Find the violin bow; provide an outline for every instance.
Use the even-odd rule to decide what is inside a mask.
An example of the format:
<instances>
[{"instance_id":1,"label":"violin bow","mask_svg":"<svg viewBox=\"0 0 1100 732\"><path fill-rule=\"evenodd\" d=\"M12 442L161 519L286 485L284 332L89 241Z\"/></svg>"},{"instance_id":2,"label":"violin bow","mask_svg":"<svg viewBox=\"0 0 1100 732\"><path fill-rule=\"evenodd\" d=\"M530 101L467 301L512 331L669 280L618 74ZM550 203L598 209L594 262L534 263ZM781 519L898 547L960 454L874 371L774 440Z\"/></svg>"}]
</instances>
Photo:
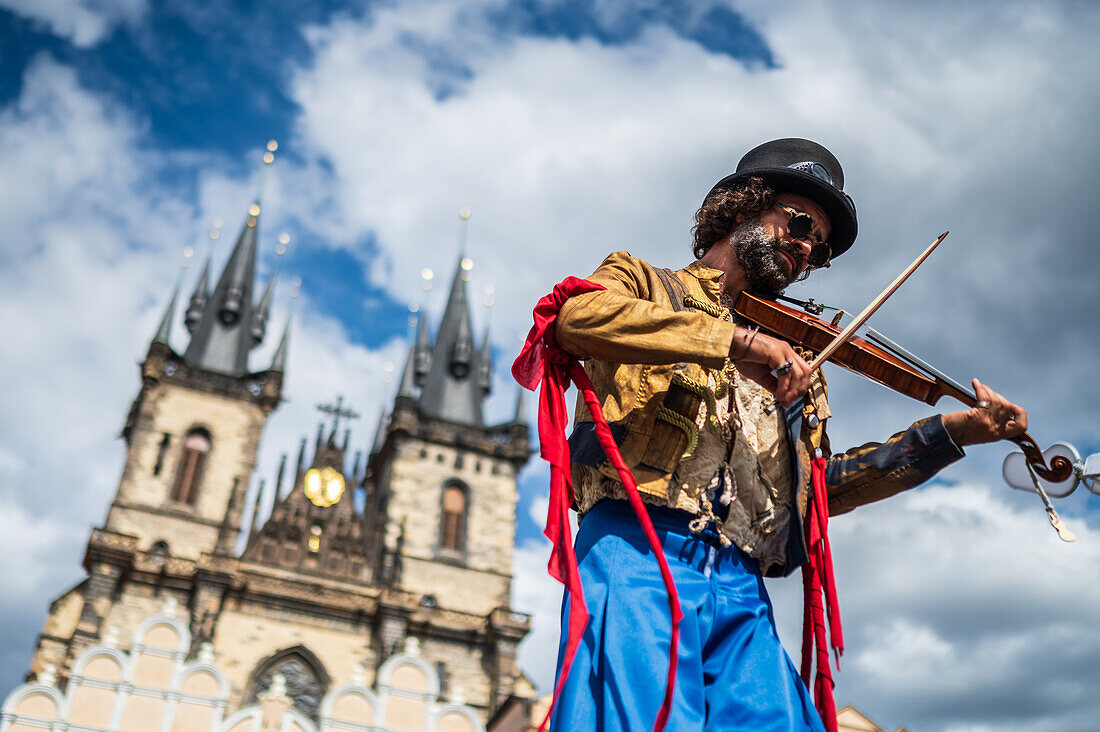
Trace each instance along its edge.
<instances>
[{"instance_id":1,"label":"violin bow","mask_svg":"<svg viewBox=\"0 0 1100 732\"><path fill-rule=\"evenodd\" d=\"M850 339L855 333L877 310L905 281L928 257L948 235L950 231L946 231L938 237L904 270L877 297L873 299L855 319L814 359L809 368L811 372L821 366L836 350Z\"/></svg>"},{"instance_id":2,"label":"violin bow","mask_svg":"<svg viewBox=\"0 0 1100 732\"><path fill-rule=\"evenodd\" d=\"M1038 481L1036 475L1053 482L1059 482L1068 478L1072 471L1072 465L1068 459L1058 456L1052 459L1049 468L1036 442L1025 433L1012 439L1023 451L1037 491L1044 502L1052 525L1064 541L1073 541L1077 538L1060 519ZM854 334L927 258L950 232L946 231L938 237L885 289L809 364L811 372L821 366L837 349L851 338ZM954 389L961 401L971 406L976 404L977 398L972 392L890 341L887 348L903 359L942 381ZM872 339L883 345L882 340L888 340L880 337Z\"/></svg>"}]
</instances>

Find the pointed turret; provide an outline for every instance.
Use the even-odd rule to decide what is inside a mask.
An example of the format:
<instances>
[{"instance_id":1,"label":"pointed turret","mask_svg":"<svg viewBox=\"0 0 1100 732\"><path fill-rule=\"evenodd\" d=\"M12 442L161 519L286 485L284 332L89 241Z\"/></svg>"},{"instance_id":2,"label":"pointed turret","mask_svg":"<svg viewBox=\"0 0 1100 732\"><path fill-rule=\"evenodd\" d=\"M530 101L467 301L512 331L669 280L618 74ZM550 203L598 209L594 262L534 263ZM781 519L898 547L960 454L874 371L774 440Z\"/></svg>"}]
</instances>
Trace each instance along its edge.
<instances>
[{"instance_id":1,"label":"pointed turret","mask_svg":"<svg viewBox=\"0 0 1100 732\"><path fill-rule=\"evenodd\" d=\"M514 424L526 424L526 389L521 386L518 389L513 420L512 420Z\"/></svg>"},{"instance_id":2,"label":"pointed turret","mask_svg":"<svg viewBox=\"0 0 1100 732\"><path fill-rule=\"evenodd\" d=\"M285 373L288 346L291 323L291 319L288 318L282 335L273 357L270 370L281 373Z\"/></svg>"},{"instance_id":3,"label":"pointed turret","mask_svg":"<svg viewBox=\"0 0 1100 732\"><path fill-rule=\"evenodd\" d=\"M413 397L416 384L415 359L416 361L417 346L410 347L409 352L399 385L397 393L397 397Z\"/></svg>"},{"instance_id":4,"label":"pointed turret","mask_svg":"<svg viewBox=\"0 0 1100 732\"><path fill-rule=\"evenodd\" d=\"M492 363L491 344L488 329L486 329L481 348L478 354L476 367L478 384L483 393L483 397L488 395L491 391L492 379Z\"/></svg>"},{"instance_id":5,"label":"pointed turret","mask_svg":"<svg viewBox=\"0 0 1100 732\"><path fill-rule=\"evenodd\" d=\"M254 347L262 342L264 337L269 316L270 306L275 283L277 278L277 270L269 278L260 301L256 308L252 318L251 329L252 343L252 347Z\"/></svg>"},{"instance_id":6,"label":"pointed turret","mask_svg":"<svg viewBox=\"0 0 1100 732\"><path fill-rule=\"evenodd\" d=\"M191 297L189 305L185 315L185 325L190 333L194 332L195 328L199 323L206 305L209 299L209 284L211 260L208 256L194 291Z\"/></svg>"},{"instance_id":7,"label":"pointed turret","mask_svg":"<svg viewBox=\"0 0 1100 732\"><path fill-rule=\"evenodd\" d=\"M184 355L185 362L203 369L239 377L248 371L248 353L257 344L252 333L254 310L252 300L257 247L259 202L250 207L246 221L213 294L204 306L200 320L192 332L192 339Z\"/></svg>"},{"instance_id":8,"label":"pointed turret","mask_svg":"<svg viewBox=\"0 0 1100 732\"><path fill-rule=\"evenodd\" d=\"M265 482L262 478L259 482L254 500L253 511L251 518L248 538L247 543L251 544L257 534L258 528L258 518L261 512L262 502L265 486Z\"/></svg>"},{"instance_id":9,"label":"pointed turret","mask_svg":"<svg viewBox=\"0 0 1100 732\"><path fill-rule=\"evenodd\" d=\"M463 266L467 261L463 259L456 269L447 304L431 356L430 368L424 382L419 402L422 410L428 414L452 421L480 426L483 424L482 403L484 397L473 369L475 357L466 289L465 270Z\"/></svg>"},{"instance_id":10,"label":"pointed turret","mask_svg":"<svg viewBox=\"0 0 1100 732\"><path fill-rule=\"evenodd\" d=\"M175 308L179 293L180 285L178 282L172 294L168 305L152 341L154 343L160 343L171 346L169 341L172 322L174 319Z\"/></svg>"},{"instance_id":11,"label":"pointed turret","mask_svg":"<svg viewBox=\"0 0 1100 732\"><path fill-rule=\"evenodd\" d=\"M299 451L297 458L295 474L295 479L290 485L290 490L288 493L294 489L302 479L302 477L305 471L305 456L307 440L304 436L301 440Z\"/></svg>"},{"instance_id":12,"label":"pointed turret","mask_svg":"<svg viewBox=\"0 0 1100 732\"><path fill-rule=\"evenodd\" d=\"M277 497L280 494L285 473L287 458L287 454L283 453L281 456L274 488L274 492Z\"/></svg>"},{"instance_id":13,"label":"pointed turret","mask_svg":"<svg viewBox=\"0 0 1100 732\"><path fill-rule=\"evenodd\" d=\"M470 375L473 366L474 354L474 345L468 313L464 313L466 317L457 317L457 331L452 345L450 349L449 368L450 373L457 378L464 378Z\"/></svg>"},{"instance_id":14,"label":"pointed turret","mask_svg":"<svg viewBox=\"0 0 1100 732\"><path fill-rule=\"evenodd\" d=\"M422 386L430 370L432 361L431 344L428 332L428 322L426 313L421 313L418 322L416 342L413 352L414 370L414 382L416 386Z\"/></svg>"}]
</instances>

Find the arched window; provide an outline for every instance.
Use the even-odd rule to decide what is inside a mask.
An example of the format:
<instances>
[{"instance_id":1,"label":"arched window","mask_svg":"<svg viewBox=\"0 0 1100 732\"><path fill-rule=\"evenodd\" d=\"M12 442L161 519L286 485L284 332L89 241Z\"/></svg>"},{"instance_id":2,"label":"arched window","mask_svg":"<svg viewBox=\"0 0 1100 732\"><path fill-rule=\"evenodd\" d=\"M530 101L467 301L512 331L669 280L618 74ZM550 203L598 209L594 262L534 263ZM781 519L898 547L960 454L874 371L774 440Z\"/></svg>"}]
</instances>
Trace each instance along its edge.
<instances>
[{"instance_id":1,"label":"arched window","mask_svg":"<svg viewBox=\"0 0 1100 732\"><path fill-rule=\"evenodd\" d=\"M189 432L184 439L182 453L177 471L175 485L172 492L172 500L180 503L195 504L206 461L211 448L211 443L208 433L201 429L196 429Z\"/></svg>"},{"instance_id":2,"label":"arched window","mask_svg":"<svg viewBox=\"0 0 1100 732\"><path fill-rule=\"evenodd\" d=\"M292 648L284 649L263 660L253 672L245 697L248 702L257 703L261 694L270 687L276 672L284 677L286 687L286 695L293 700L294 706L298 711L312 719L317 720L322 700L330 683L330 679L319 659L309 650L300 645Z\"/></svg>"},{"instance_id":3,"label":"arched window","mask_svg":"<svg viewBox=\"0 0 1100 732\"><path fill-rule=\"evenodd\" d=\"M465 536L467 504L467 492L462 485L455 483L448 483L444 488L442 496L442 514L440 548L447 553L460 554L465 550Z\"/></svg>"}]
</instances>

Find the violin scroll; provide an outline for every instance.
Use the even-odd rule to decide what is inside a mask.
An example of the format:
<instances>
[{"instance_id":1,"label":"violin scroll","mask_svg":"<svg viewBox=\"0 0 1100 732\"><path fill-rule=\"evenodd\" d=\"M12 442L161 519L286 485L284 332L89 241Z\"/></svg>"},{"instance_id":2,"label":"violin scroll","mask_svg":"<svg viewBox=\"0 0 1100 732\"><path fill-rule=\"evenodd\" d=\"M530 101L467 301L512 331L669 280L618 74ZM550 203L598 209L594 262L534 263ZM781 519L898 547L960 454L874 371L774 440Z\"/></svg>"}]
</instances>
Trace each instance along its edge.
<instances>
[{"instance_id":1,"label":"violin scroll","mask_svg":"<svg viewBox=\"0 0 1100 732\"><path fill-rule=\"evenodd\" d=\"M1042 452L1029 434L1025 433L1013 440L1020 448L1024 454L1026 462L1038 477L1052 483L1059 483L1068 479L1073 473L1073 462L1063 455L1056 455L1051 458L1049 468Z\"/></svg>"}]
</instances>

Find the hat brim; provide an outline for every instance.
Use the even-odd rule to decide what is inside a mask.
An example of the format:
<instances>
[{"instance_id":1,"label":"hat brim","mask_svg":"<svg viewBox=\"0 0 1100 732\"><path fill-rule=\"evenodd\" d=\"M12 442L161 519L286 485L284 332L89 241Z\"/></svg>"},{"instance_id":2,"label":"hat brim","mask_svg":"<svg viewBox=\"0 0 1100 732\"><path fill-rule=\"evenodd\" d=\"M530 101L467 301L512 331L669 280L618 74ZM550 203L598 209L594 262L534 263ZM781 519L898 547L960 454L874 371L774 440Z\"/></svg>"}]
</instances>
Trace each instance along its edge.
<instances>
[{"instance_id":1,"label":"hat brim","mask_svg":"<svg viewBox=\"0 0 1100 732\"><path fill-rule=\"evenodd\" d=\"M809 173L788 168L755 168L734 173L720 180L711 190L708 197L718 191L732 188L752 177L759 177L778 192L802 195L818 204L829 218L831 227L829 241L834 259L850 249L857 235L858 226L855 208L850 198L831 185Z\"/></svg>"}]
</instances>

